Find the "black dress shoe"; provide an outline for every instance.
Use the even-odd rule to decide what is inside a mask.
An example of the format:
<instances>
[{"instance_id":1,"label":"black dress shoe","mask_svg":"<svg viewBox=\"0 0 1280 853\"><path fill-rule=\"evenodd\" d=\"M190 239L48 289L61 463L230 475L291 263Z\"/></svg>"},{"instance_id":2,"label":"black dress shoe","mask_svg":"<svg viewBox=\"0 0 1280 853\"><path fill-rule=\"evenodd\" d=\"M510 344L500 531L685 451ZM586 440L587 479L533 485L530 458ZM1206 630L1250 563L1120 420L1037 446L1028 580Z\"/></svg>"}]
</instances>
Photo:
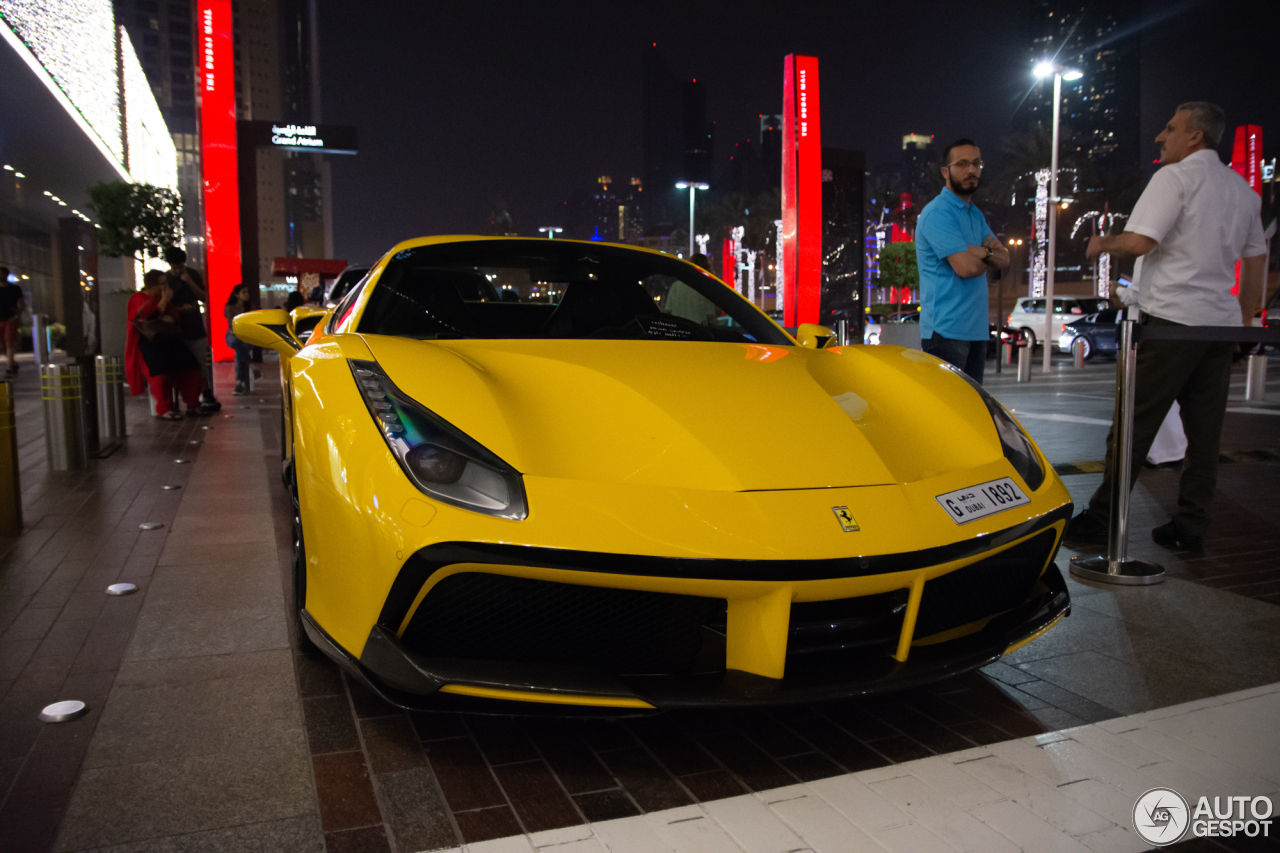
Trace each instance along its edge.
<instances>
[{"instance_id":1,"label":"black dress shoe","mask_svg":"<svg viewBox=\"0 0 1280 853\"><path fill-rule=\"evenodd\" d=\"M1064 540L1082 544L1103 545L1108 544L1109 530L1109 524L1107 519L1097 516L1086 509L1068 521L1064 534Z\"/></svg>"},{"instance_id":2,"label":"black dress shoe","mask_svg":"<svg viewBox=\"0 0 1280 853\"><path fill-rule=\"evenodd\" d=\"M1174 520L1170 520L1167 524L1152 529L1152 538L1154 542L1171 550L1181 550L1196 554L1201 554L1205 553L1203 538L1199 536L1180 533Z\"/></svg>"}]
</instances>

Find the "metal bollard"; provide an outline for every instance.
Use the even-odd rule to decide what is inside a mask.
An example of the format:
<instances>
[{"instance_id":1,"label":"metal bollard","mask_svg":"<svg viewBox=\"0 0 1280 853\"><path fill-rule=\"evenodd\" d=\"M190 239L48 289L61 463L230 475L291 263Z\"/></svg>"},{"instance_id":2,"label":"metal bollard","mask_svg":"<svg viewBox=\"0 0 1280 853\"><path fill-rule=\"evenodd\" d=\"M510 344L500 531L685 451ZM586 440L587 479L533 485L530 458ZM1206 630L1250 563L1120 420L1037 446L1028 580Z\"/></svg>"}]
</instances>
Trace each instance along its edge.
<instances>
[{"instance_id":1,"label":"metal bollard","mask_svg":"<svg viewBox=\"0 0 1280 853\"><path fill-rule=\"evenodd\" d=\"M1073 576L1098 582L1126 585L1148 585L1163 582L1165 570L1155 563L1129 558L1127 554L1128 520L1132 466L1134 405L1136 386L1136 320L1126 320L1121 323L1116 378L1117 417L1114 432L1114 444L1111 455L1115 468L1112 479L1107 554L1098 556L1071 558L1069 571Z\"/></svg>"},{"instance_id":2,"label":"metal bollard","mask_svg":"<svg viewBox=\"0 0 1280 853\"><path fill-rule=\"evenodd\" d=\"M103 445L120 442L126 435L123 382L124 378L122 361L119 357L98 355L95 359L99 437L99 443Z\"/></svg>"},{"instance_id":3,"label":"metal bollard","mask_svg":"<svg viewBox=\"0 0 1280 853\"><path fill-rule=\"evenodd\" d=\"M1015 344L1008 342L1002 342L1002 355L1003 363L1008 366L1012 366L1014 362L1014 352L1017 348Z\"/></svg>"},{"instance_id":4,"label":"metal bollard","mask_svg":"<svg viewBox=\"0 0 1280 853\"><path fill-rule=\"evenodd\" d=\"M1031 348L1027 346L1020 346L1018 349L1018 359L1017 382L1022 383L1029 382L1031 378L1032 357Z\"/></svg>"},{"instance_id":5,"label":"metal bollard","mask_svg":"<svg viewBox=\"0 0 1280 853\"><path fill-rule=\"evenodd\" d=\"M1267 356L1258 352L1247 357L1246 397L1246 401L1264 401L1266 397L1266 376Z\"/></svg>"},{"instance_id":6,"label":"metal bollard","mask_svg":"<svg viewBox=\"0 0 1280 853\"><path fill-rule=\"evenodd\" d=\"M40 369L45 425L46 451L48 465L51 470L60 471L86 469L88 458L81 397L81 371L78 365L45 364Z\"/></svg>"},{"instance_id":7,"label":"metal bollard","mask_svg":"<svg viewBox=\"0 0 1280 853\"><path fill-rule=\"evenodd\" d=\"M837 321L836 336L838 346L846 346L849 344L848 327L848 320L841 319Z\"/></svg>"},{"instance_id":8,"label":"metal bollard","mask_svg":"<svg viewBox=\"0 0 1280 853\"><path fill-rule=\"evenodd\" d=\"M1077 337L1072 341L1071 348L1072 358L1074 367L1080 369L1084 368L1086 342L1081 338Z\"/></svg>"},{"instance_id":9,"label":"metal bollard","mask_svg":"<svg viewBox=\"0 0 1280 853\"><path fill-rule=\"evenodd\" d=\"M43 314L32 314L32 333L34 362L37 367L46 363L49 359L49 352L46 333L47 323L47 316Z\"/></svg>"},{"instance_id":10,"label":"metal bollard","mask_svg":"<svg viewBox=\"0 0 1280 853\"><path fill-rule=\"evenodd\" d=\"M9 535L21 534L23 528L22 509L13 389L12 382L4 381L0 383L0 534Z\"/></svg>"}]
</instances>

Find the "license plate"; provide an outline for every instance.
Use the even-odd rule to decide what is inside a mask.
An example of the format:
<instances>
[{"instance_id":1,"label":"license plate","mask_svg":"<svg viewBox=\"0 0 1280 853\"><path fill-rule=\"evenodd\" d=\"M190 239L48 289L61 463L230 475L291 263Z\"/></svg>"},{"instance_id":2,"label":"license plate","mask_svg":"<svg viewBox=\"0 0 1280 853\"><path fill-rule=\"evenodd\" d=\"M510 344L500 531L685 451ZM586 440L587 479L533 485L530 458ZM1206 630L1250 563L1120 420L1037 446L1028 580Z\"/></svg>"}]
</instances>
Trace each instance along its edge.
<instances>
[{"instance_id":1,"label":"license plate","mask_svg":"<svg viewBox=\"0 0 1280 853\"><path fill-rule=\"evenodd\" d=\"M1014 507L1031 503L1030 499L1011 478L1007 477L937 496L936 499L956 524L963 524L995 514Z\"/></svg>"}]
</instances>

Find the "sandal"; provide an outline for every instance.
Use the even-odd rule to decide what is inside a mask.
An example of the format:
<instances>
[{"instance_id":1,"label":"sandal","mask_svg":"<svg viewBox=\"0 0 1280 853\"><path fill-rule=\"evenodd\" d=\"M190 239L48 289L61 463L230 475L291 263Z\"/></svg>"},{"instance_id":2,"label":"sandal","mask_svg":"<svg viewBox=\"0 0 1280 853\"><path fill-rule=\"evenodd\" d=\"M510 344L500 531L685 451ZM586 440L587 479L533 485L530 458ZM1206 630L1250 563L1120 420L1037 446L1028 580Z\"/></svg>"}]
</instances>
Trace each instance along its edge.
<instances>
[{"instance_id":1,"label":"sandal","mask_svg":"<svg viewBox=\"0 0 1280 853\"><path fill-rule=\"evenodd\" d=\"M172 421L175 420L182 420L183 416L180 412L174 411L170 411L156 416L160 419Z\"/></svg>"}]
</instances>

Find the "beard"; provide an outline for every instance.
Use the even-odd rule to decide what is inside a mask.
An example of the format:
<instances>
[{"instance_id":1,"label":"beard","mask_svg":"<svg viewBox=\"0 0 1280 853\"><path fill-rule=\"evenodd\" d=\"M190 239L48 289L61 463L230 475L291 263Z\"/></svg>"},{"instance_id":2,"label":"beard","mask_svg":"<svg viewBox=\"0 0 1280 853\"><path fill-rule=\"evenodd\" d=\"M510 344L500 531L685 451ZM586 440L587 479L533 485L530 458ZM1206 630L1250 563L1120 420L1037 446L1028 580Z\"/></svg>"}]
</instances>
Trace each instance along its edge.
<instances>
[{"instance_id":1,"label":"beard","mask_svg":"<svg viewBox=\"0 0 1280 853\"><path fill-rule=\"evenodd\" d=\"M966 189L959 183L953 180L948 173L947 185L955 194L962 197L966 197L972 195L979 187L981 183L981 177L974 178L972 187Z\"/></svg>"}]
</instances>

